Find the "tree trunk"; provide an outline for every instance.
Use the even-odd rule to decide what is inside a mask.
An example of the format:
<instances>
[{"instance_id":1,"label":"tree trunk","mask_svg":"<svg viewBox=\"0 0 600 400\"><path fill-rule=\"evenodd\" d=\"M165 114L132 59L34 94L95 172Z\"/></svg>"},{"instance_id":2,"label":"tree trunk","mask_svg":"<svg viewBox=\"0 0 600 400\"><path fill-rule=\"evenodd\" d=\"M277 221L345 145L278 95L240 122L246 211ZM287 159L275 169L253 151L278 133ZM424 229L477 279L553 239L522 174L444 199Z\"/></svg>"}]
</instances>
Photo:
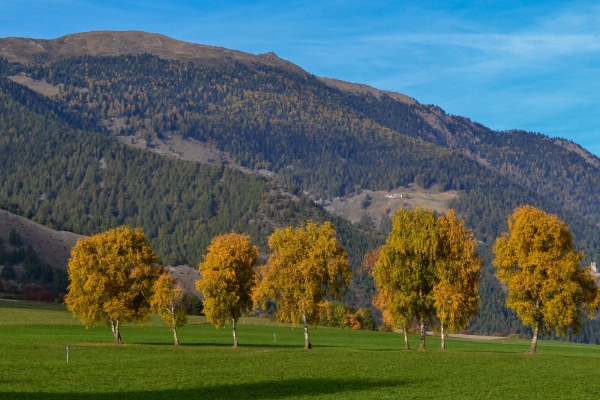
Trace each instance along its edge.
<instances>
[{"instance_id":1,"label":"tree trunk","mask_svg":"<svg viewBox=\"0 0 600 400\"><path fill-rule=\"evenodd\" d=\"M308 326L306 316L307 315L303 314L304 331L305 345L305 349L312 349L312 346L309 340Z\"/></svg>"},{"instance_id":2,"label":"tree trunk","mask_svg":"<svg viewBox=\"0 0 600 400\"><path fill-rule=\"evenodd\" d=\"M531 345L528 351L526 352L529 354L536 354L537 345L537 341L539 324L539 319L537 319L535 325L533 333L533 337Z\"/></svg>"},{"instance_id":3,"label":"tree trunk","mask_svg":"<svg viewBox=\"0 0 600 400\"><path fill-rule=\"evenodd\" d=\"M174 343L175 345L179 345L180 344L178 338L177 332L177 328L174 327L173 329L174 337Z\"/></svg>"},{"instance_id":4,"label":"tree trunk","mask_svg":"<svg viewBox=\"0 0 600 400\"><path fill-rule=\"evenodd\" d=\"M122 344L122 339L119 330L120 321L117 319L118 320L110 320L112 332L115 340L115 344Z\"/></svg>"},{"instance_id":5,"label":"tree trunk","mask_svg":"<svg viewBox=\"0 0 600 400\"><path fill-rule=\"evenodd\" d=\"M172 327L174 335L174 343L175 345L179 345L180 344L178 339L176 323L175 316L175 306L173 300L171 303L170 315L171 314Z\"/></svg>"},{"instance_id":6,"label":"tree trunk","mask_svg":"<svg viewBox=\"0 0 600 400\"><path fill-rule=\"evenodd\" d=\"M421 351L425 351L426 350L425 343L425 324L423 319L421 319L420 326L420 331L421 341L419 350Z\"/></svg>"},{"instance_id":7,"label":"tree trunk","mask_svg":"<svg viewBox=\"0 0 600 400\"><path fill-rule=\"evenodd\" d=\"M234 317L232 317L232 327L234 342L234 346L232 347L237 348L238 346L238 339L236 329L236 321Z\"/></svg>"},{"instance_id":8,"label":"tree trunk","mask_svg":"<svg viewBox=\"0 0 600 400\"><path fill-rule=\"evenodd\" d=\"M442 321L441 326L441 350L445 350L445 338L444 325Z\"/></svg>"},{"instance_id":9,"label":"tree trunk","mask_svg":"<svg viewBox=\"0 0 600 400\"><path fill-rule=\"evenodd\" d=\"M405 346L405 350L410 350L408 338L406 324L403 324L403 329Z\"/></svg>"}]
</instances>

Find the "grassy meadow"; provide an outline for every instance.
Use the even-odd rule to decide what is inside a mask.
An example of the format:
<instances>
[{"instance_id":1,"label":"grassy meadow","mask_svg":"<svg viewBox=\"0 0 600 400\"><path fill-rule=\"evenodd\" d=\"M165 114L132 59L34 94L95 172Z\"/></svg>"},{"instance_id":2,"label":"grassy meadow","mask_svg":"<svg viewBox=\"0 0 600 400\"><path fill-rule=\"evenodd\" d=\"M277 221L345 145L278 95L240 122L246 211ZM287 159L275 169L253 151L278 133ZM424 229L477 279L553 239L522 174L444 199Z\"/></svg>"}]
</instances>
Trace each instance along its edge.
<instances>
[{"instance_id":1,"label":"grassy meadow","mask_svg":"<svg viewBox=\"0 0 600 400\"><path fill-rule=\"evenodd\" d=\"M0 399L42 398L47 399L124 399L181 398L234 399L318 399L511 398L536 399L559 398L600 398L600 346L541 341L536 356L525 355L530 341L515 339L494 340L448 339L446 352L439 351L439 338L427 338L428 352L404 351L402 336L394 333L355 331L319 327L310 331L314 350L304 351L302 330L286 324L276 324L264 319L244 318L239 325L240 349L232 349L231 328L217 330L201 317L190 317L190 325L180 329L181 347L172 345L172 332L156 317L145 327L123 327L124 346L113 346L110 329L103 326L86 329L60 305L0 301ZM64 349L68 343L71 347L69 364ZM418 338L414 335L410 346L418 348Z\"/></svg>"}]
</instances>

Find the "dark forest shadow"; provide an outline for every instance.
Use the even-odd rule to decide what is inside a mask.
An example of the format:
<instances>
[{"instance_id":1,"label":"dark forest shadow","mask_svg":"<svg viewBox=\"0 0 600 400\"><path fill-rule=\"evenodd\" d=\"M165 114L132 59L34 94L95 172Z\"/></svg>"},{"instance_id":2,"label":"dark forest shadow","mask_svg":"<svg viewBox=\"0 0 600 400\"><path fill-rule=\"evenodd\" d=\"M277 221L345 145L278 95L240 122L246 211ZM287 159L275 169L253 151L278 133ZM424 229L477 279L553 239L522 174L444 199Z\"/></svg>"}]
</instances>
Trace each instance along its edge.
<instances>
[{"instance_id":1,"label":"dark forest shadow","mask_svg":"<svg viewBox=\"0 0 600 400\"><path fill-rule=\"evenodd\" d=\"M4 400L39 399L60 400L91 399L105 400L124 399L213 399L235 400L242 399L283 399L296 396L317 396L338 394L337 398L343 398L343 393L367 391L374 389L397 387L406 385L405 381L353 379L306 378L308 379L300 379L221 385L191 388L187 389L174 389L155 391L98 393L0 393L0 397Z\"/></svg>"}]
</instances>

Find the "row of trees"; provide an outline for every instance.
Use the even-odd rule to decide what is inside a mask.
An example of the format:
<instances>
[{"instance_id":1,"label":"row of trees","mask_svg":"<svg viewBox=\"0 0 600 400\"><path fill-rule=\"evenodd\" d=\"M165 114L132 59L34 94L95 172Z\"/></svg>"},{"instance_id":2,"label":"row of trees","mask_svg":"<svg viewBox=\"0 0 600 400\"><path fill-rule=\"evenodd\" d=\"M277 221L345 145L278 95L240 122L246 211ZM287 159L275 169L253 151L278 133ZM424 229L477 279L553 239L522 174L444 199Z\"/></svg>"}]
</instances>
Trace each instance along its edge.
<instances>
[{"instance_id":1,"label":"row of trees","mask_svg":"<svg viewBox=\"0 0 600 400\"><path fill-rule=\"evenodd\" d=\"M340 299L352 276L346 251L339 245L333 225L329 222L319 225L309 221L301 226L276 229L269 239L270 254L266 263L256 268L260 253L248 235L232 233L214 237L199 267L202 276L195 284L205 297L204 310L208 320L218 328L230 322L232 327L234 347L238 347L236 324L241 316L258 306L276 305L276 320L303 324L305 348L310 349L309 326L330 319L332 308L327 299ZM420 350L425 350L426 324L439 323L441 334L441 348L445 350L445 333L464 329L479 309L478 285L481 275L482 259L476 254L477 240L453 210L441 216L422 208L411 210L399 209L392 217L392 229L384 246L365 255L365 264L371 272L378 290L373 304L380 308L385 322L404 331L405 348L409 349L407 331L415 322L419 326L421 339ZM590 319L600 303L600 292L588 267L580 268L583 253L577 252L567 225L557 217L531 206L516 208L508 221L509 230L497 239L494 249L498 276L508 291L507 306L514 309L523 322L533 328L534 334L530 352L535 354L539 329L565 336L569 329L578 332L586 314ZM120 227L78 242L69 261L70 293L64 298L69 309L78 314L85 325L104 321L111 326L116 343L121 343L119 328L123 322L146 323L152 311L159 313L173 329L175 343L178 345L177 328L186 322L183 291L172 277L165 272L140 229ZM350 318L350 325L358 325L357 313Z\"/></svg>"},{"instance_id":2,"label":"row of trees","mask_svg":"<svg viewBox=\"0 0 600 400\"><path fill-rule=\"evenodd\" d=\"M238 319L258 305L276 304L276 320L303 324L305 348L310 349L309 324L319 324L323 318L329 323L332 308L326 298L340 299L352 276L346 251L339 245L333 225L327 222L320 226L310 221L302 226L277 229L269 238L270 255L265 265L255 268L260 252L247 235L232 233L214 237L199 267L201 278L195 284L205 297L204 312L208 320L218 328L229 322L232 326L234 346L238 346L236 326ZM421 325L421 347L425 349L425 325L435 313L442 323L442 347L444 347L444 326L453 331L464 327L477 310L481 259L475 254L476 240L453 211L439 218L433 212L417 209L412 211L400 210L393 216L393 229L386 244L377 251L369 254L378 291L374 304L381 309L386 322L403 328L408 349L407 326L415 318ZM177 328L185 323L185 311L182 305L183 293L174 280L163 270L141 230L122 227L78 242L69 264L70 292L66 299L69 309L78 313L85 325L103 321L111 326L117 344L121 342L119 328L122 322L146 322L151 311L158 312L173 329L175 343L178 343ZM365 312L347 315L351 327L360 324Z\"/></svg>"},{"instance_id":3,"label":"row of trees","mask_svg":"<svg viewBox=\"0 0 600 400\"><path fill-rule=\"evenodd\" d=\"M232 322L234 346L238 346L236 324L241 315L259 304L264 308L269 302L274 302L278 309L276 317L280 321L303 322L306 348L311 348L308 331L309 324L318 322L322 311L327 310L326 297L341 299L343 290L348 286L352 273L348 266L347 253L338 243L333 225L329 222L319 225L309 222L302 226L277 229L269 238L271 253L266 264L255 270L259 254L258 248L251 245L251 238L247 235L232 233L215 237L208 248L208 252L199 266L202 276L195 284L205 297L204 312L208 320L218 328L228 322ZM123 226L79 241L72 251L68 269L70 281L69 292L65 299L68 309L77 314L86 326L101 323L110 325L116 343L121 343L120 326L124 323L146 323L152 311L159 313L173 330L175 344L179 344L176 330L186 322L183 294L175 279L166 273L141 230Z\"/></svg>"},{"instance_id":4,"label":"row of trees","mask_svg":"<svg viewBox=\"0 0 600 400\"><path fill-rule=\"evenodd\" d=\"M240 316L260 304L263 310L270 301L277 305L276 320L281 321L288 321L296 325L301 321L304 328L305 349L313 348L309 338L309 324L317 324L323 311L327 310L328 301L323 300L327 297L342 299L343 288L348 286L352 273L348 266L347 253L338 243L333 225L329 221L320 226L308 221L304 226L278 229L269 237L269 245L271 253L266 264L259 267L257 273L254 268L259 256L258 248L250 245L251 237L233 233L216 237L208 248L208 253L199 267L202 277L196 283L197 289L205 295L204 311L209 321L218 327L228 322L232 323L234 347L238 346L236 323Z\"/></svg>"},{"instance_id":5,"label":"row of trees","mask_svg":"<svg viewBox=\"0 0 600 400\"><path fill-rule=\"evenodd\" d=\"M464 222L451 210L445 215L439 217L431 211L419 208L412 210L399 210L392 218L393 228L384 246L365 256L365 265L371 269L378 291L373 303L382 310L384 321L404 331L406 349L408 349L407 327L417 321L421 334L421 349L425 350L425 325L437 318L441 333L441 348L445 349L445 329L453 332L466 327L470 319L477 313L479 300L478 289L482 261L476 254L477 243L473 234L465 228ZM497 276L508 292L507 306L515 311L524 324L533 327L533 338L529 353L536 353L538 332L541 328L547 335L553 331L558 336L567 336L570 328L575 334L581 329L584 317L592 318L600 302L600 292L589 267L579 267L584 254L576 250L571 233L567 225L556 216L531 206L523 206L515 209L508 221L508 230L497 239L494 248Z\"/></svg>"}]
</instances>

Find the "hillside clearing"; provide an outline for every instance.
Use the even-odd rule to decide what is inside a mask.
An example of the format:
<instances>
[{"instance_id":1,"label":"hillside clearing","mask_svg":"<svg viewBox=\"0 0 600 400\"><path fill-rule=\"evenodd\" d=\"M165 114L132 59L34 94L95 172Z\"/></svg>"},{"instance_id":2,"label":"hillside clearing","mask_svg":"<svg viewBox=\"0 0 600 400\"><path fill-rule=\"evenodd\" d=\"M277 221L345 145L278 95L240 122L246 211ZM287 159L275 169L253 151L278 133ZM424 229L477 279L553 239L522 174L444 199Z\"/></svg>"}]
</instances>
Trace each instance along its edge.
<instances>
[{"instance_id":1,"label":"hillside clearing","mask_svg":"<svg viewBox=\"0 0 600 400\"><path fill-rule=\"evenodd\" d=\"M7 77L12 81L18 83L25 86L34 91L48 97L55 96L60 93L60 86L48 83L44 80L35 80L25 75L21 74Z\"/></svg>"},{"instance_id":2,"label":"hillside clearing","mask_svg":"<svg viewBox=\"0 0 600 400\"><path fill-rule=\"evenodd\" d=\"M347 219L354 223L358 223L366 212L373 221L376 228L381 224L382 216L386 213L392 214L399 207L410 209L420 206L441 213L445 213L448 209L447 205L449 201L458 196L455 190L440 192L434 187L425 189L411 182L407 187L400 187L390 192L382 191L378 191L362 190L360 194L350 197L335 197L331 203L325 205L325 209L329 212ZM362 208L362 203L367 193L372 199L369 206L365 209ZM391 198L385 197L388 193L394 195L402 195L402 197Z\"/></svg>"}]
</instances>

